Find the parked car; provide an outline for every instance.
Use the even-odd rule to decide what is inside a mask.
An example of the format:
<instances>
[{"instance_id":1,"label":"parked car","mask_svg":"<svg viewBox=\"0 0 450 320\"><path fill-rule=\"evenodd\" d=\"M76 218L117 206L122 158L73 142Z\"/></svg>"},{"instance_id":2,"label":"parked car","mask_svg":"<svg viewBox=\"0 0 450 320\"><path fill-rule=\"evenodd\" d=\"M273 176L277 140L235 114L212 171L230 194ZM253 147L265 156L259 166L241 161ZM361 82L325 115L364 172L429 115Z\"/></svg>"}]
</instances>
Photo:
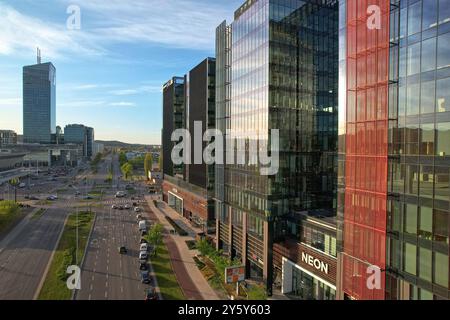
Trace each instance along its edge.
<instances>
[{"instance_id":1,"label":"parked car","mask_svg":"<svg viewBox=\"0 0 450 320\"><path fill-rule=\"evenodd\" d=\"M148 271L142 271L141 274L141 282L144 284L149 284L151 283L150 276Z\"/></svg>"},{"instance_id":2,"label":"parked car","mask_svg":"<svg viewBox=\"0 0 450 320\"><path fill-rule=\"evenodd\" d=\"M141 208L137 207L135 207L134 210L136 212L140 212L143 210Z\"/></svg>"},{"instance_id":3,"label":"parked car","mask_svg":"<svg viewBox=\"0 0 450 320\"><path fill-rule=\"evenodd\" d=\"M112 205L111 209L115 210L118 209L118 206L114 204L115 205Z\"/></svg>"},{"instance_id":4,"label":"parked car","mask_svg":"<svg viewBox=\"0 0 450 320\"><path fill-rule=\"evenodd\" d=\"M140 243L141 244L145 244L143 243L148 244L148 242L145 238L141 238Z\"/></svg>"},{"instance_id":5,"label":"parked car","mask_svg":"<svg viewBox=\"0 0 450 320\"><path fill-rule=\"evenodd\" d=\"M143 251L142 250L139 254L139 259L141 262L142 263L146 262L148 258L148 253Z\"/></svg>"},{"instance_id":6,"label":"parked car","mask_svg":"<svg viewBox=\"0 0 450 320\"><path fill-rule=\"evenodd\" d=\"M141 253L143 251L148 252L148 244L146 243L144 243L140 245L140 249Z\"/></svg>"},{"instance_id":7,"label":"parked car","mask_svg":"<svg viewBox=\"0 0 450 320\"><path fill-rule=\"evenodd\" d=\"M157 297L156 289L154 287L150 287L146 290L146 294L145 301L152 300L158 300L158 295Z\"/></svg>"},{"instance_id":8,"label":"parked car","mask_svg":"<svg viewBox=\"0 0 450 320\"><path fill-rule=\"evenodd\" d=\"M140 270L142 271L146 271L150 268L148 268L148 264L146 263L141 263L140 266Z\"/></svg>"}]
</instances>

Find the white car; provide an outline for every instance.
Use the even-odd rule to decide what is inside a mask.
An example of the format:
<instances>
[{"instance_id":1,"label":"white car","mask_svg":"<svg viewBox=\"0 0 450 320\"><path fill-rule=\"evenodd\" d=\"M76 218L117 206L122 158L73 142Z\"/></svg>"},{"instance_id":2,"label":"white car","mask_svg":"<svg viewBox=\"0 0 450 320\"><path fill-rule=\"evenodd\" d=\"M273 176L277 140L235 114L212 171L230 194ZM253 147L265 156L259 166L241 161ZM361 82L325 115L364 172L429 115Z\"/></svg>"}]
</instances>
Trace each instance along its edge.
<instances>
[{"instance_id":1,"label":"white car","mask_svg":"<svg viewBox=\"0 0 450 320\"><path fill-rule=\"evenodd\" d=\"M139 254L139 260L142 261L147 261L148 257L148 255L147 251L141 251Z\"/></svg>"},{"instance_id":2,"label":"white car","mask_svg":"<svg viewBox=\"0 0 450 320\"><path fill-rule=\"evenodd\" d=\"M115 205L112 205L111 209L115 210L118 209L118 206L114 204Z\"/></svg>"},{"instance_id":3,"label":"white car","mask_svg":"<svg viewBox=\"0 0 450 320\"><path fill-rule=\"evenodd\" d=\"M128 210L131 209L131 206L128 204L127 203L124 207L124 209Z\"/></svg>"},{"instance_id":4,"label":"white car","mask_svg":"<svg viewBox=\"0 0 450 320\"><path fill-rule=\"evenodd\" d=\"M140 251L143 252L148 252L148 244L146 243L144 243L140 245Z\"/></svg>"},{"instance_id":5,"label":"white car","mask_svg":"<svg viewBox=\"0 0 450 320\"><path fill-rule=\"evenodd\" d=\"M137 212L141 212L143 210L141 208L137 207L133 209L135 210L133 211Z\"/></svg>"}]
</instances>

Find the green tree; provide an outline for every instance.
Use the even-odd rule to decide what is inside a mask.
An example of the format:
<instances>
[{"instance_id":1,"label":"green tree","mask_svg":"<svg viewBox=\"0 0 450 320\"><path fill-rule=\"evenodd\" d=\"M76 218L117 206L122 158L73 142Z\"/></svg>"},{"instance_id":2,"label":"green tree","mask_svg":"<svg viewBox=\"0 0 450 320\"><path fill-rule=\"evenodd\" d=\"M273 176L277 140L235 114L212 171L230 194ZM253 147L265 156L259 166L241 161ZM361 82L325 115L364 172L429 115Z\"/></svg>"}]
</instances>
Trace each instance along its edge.
<instances>
[{"instance_id":1,"label":"green tree","mask_svg":"<svg viewBox=\"0 0 450 320\"><path fill-rule=\"evenodd\" d=\"M127 162L121 166L121 170L123 175L124 175L126 180L133 175L133 165Z\"/></svg>"},{"instance_id":2,"label":"green tree","mask_svg":"<svg viewBox=\"0 0 450 320\"><path fill-rule=\"evenodd\" d=\"M146 179L149 180L149 174L148 174L153 168L153 157L151 153L147 153L145 157L144 164L144 168Z\"/></svg>"},{"instance_id":3,"label":"green tree","mask_svg":"<svg viewBox=\"0 0 450 320\"><path fill-rule=\"evenodd\" d=\"M127 158L125 153L124 152L120 152L119 156L119 160L120 166L122 166L127 162Z\"/></svg>"},{"instance_id":4,"label":"green tree","mask_svg":"<svg viewBox=\"0 0 450 320\"><path fill-rule=\"evenodd\" d=\"M17 203L17 187L18 187L20 183L19 179L15 178L9 181L9 183L14 189L14 202Z\"/></svg>"},{"instance_id":5,"label":"green tree","mask_svg":"<svg viewBox=\"0 0 450 320\"><path fill-rule=\"evenodd\" d=\"M156 224L151 227L147 237L148 242L154 246L154 255L157 256L158 249L162 242L163 238L163 229L164 229L162 224L158 223L159 224Z\"/></svg>"}]
</instances>

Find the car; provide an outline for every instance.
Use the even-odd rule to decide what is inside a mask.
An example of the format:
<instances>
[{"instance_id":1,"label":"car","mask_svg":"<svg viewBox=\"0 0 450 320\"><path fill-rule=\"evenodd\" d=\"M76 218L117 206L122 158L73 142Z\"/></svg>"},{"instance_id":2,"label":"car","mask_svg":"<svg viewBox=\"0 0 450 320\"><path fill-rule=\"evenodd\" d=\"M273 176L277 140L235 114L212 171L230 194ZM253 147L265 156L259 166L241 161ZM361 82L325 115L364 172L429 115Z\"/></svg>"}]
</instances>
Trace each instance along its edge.
<instances>
[{"instance_id":1,"label":"car","mask_svg":"<svg viewBox=\"0 0 450 320\"><path fill-rule=\"evenodd\" d=\"M135 207L134 210L136 212L140 212L143 210L141 208L137 207Z\"/></svg>"},{"instance_id":2,"label":"car","mask_svg":"<svg viewBox=\"0 0 450 320\"><path fill-rule=\"evenodd\" d=\"M111 206L111 209L115 210L118 209L118 206L114 204Z\"/></svg>"},{"instance_id":3,"label":"car","mask_svg":"<svg viewBox=\"0 0 450 320\"><path fill-rule=\"evenodd\" d=\"M119 254L126 254L127 252L127 248L124 246L122 246L118 248Z\"/></svg>"},{"instance_id":4,"label":"car","mask_svg":"<svg viewBox=\"0 0 450 320\"><path fill-rule=\"evenodd\" d=\"M77 196L81 195L82 194L78 191L76 191L75 194Z\"/></svg>"},{"instance_id":5,"label":"car","mask_svg":"<svg viewBox=\"0 0 450 320\"><path fill-rule=\"evenodd\" d=\"M39 200L39 198L34 196L31 196L30 195L29 200L35 200L33 201Z\"/></svg>"},{"instance_id":6,"label":"car","mask_svg":"<svg viewBox=\"0 0 450 320\"><path fill-rule=\"evenodd\" d=\"M146 243L144 243L140 245L140 249L141 253L143 251L148 252L148 244Z\"/></svg>"},{"instance_id":7,"label":"car","mask_svg":"<svg viewBox=\"0 0 450 320\"><path fill-rule=\"evenodd\" d=\"M158 295L157 297L156 289L153 287L149 287L146 291L145 301L154 300L158 300Z\"/></svg>"},{"instance_id":8,"label":"car","mask_svg":"<svg viewBox=\"0 0 450 320\"><path fill-rule=\"evenodd\" d=\"M20 183L19 186L19 188L25 188L26 186L26 184L24 183Z\"/></svg>"},{"instance_id":9,"label":"car","mask_svg":"<svg viewBox=\"0 0 450 320\"><path fill-rule=\"evenodd\" d=\"M141 263L140 266L140 270L142 271L146 271L150 268L148 268L148 264L146 263Z\"/></svg>"},{"instance_id":10,"label":"car","mask_svg":"<svg viewBox=\"0 0 450 320\"><path fill-rule=\"evenodd\" d=\"M136 216L136 220L138 221L138 224L142 219L143 218L141 214L137 214Z\"/></svg>"},{"instance_id":11,"label":"car","mask_svg":"<svg viewBox=\"0 0 450 320\"><path fill-rule=\"evenodd\" d=\"M57 197L53 196L48 196L47 199L49 201L56 201L57 199Z\"/></svg>"},{"instance_id":12,"label":"car","mask_svg":"<svg viewBox=\"0 0 450 320\"><path fill-rule=\"evenodd\" d=\"M118 208L120 210L124 210L124 207L121 205L119 205Z\"/></svg>"},{"instance_id":13,"label":"car","mask_svg":"<svg viewBox=\"0 0 450 320\"><path fill-rule=\"evenodd\" d=\"M94 198L92 196L86 195L88 196L83 196L82 199L85 200L91 200Z\"/></svg>"},{"instance_id":14,"label":"car","mask_svg":"<svg viewBox=\"0 0 450 320\"><path fill-rule=\"evenodd\" d=\"M150 276L148 271L142 271L141 274L141 282L144 284L149 284L151 283Z\"/></svg>"},{"instance_id":15,"label":"car","mask_svg":"<svg viewBox=\"0 0 450 320\"><path fill-rule=\"evenodd\" d=\"M148 234L149 233L145 230L144 230L142 231L141 232L141 237L147 236Z\"/></svg>"},{"instance_id":16,"label":"car","mask_svg":"<svg viewBox=\"0 0 450 320\"><path fill-rule=\"evenodd\" d=\"M139 260L142 261L146 262L148 258L148 253L145 251L141 251L139 254Z\"/></svg>"},{"instance_id":17,"label":"car","mask_svg":"<svg viewBox=\"0 0 450 320\"><path fill-rule=\"evenodd\" d=\"M148 242L145 238L141 238L140 243L141 244L145 244L143 243L148 244Z\"/></svg>"}]
</instances>

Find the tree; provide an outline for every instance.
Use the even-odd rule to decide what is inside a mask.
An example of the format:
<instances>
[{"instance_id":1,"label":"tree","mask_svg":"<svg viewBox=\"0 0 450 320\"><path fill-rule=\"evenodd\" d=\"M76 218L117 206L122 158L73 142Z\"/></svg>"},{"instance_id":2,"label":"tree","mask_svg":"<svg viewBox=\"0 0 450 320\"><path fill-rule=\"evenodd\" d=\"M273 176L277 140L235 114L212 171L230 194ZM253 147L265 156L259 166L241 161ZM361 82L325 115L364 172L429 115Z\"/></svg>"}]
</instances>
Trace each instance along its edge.
<instances>
[{"instance_id":1,"label":"tree","mask_svg":"<svg viewBox=\"0 0 450 320\"><path fill-rule=\"evenodd\" d=\"M153 168L153 157L151 153L147 153L145 157L144 164L144 168L146 179L149 180L148 174Z\"/></svg>"},{"instance_id":2,"label":"tree","mask_svg":"<svg viewBox=\"0 0 450 320\"><path fill-rule=\"evenodd\" d=\"M133 168L132 164L131 164L127 162L123 165L121 167L122 174L124 175L126 180L131 176L133 175Z\"/></svg>"},{"instance_id":3,"label":"tree","mask_svg":"<svg viewBox=\"0 0 450 320\"><path fill-rule=\"evenodd\" d=\"M122 151L119 155L119 160L120 166L122 166L127 162L127 158L125 153L123 152Z\"/></svg>"},{"instance_id":4,"label":"tree","mask_svg":"<svg viewBox=\"0 0 450 320\"><path fill-rule=\"evenodd\" d=\"M14 189L14 202L17 203L17 188L20 182L19 179L15 178L9 181L9 183Z\"/></svg>"},{"instance_id":5,"label":"tree","mask_svg":"<svg viewBox=\"0 0 450 320\"><path fill-rule=\"evenodd\" d=\"M151 227L147 238L148 238L149 243L153 245L154 247L154 255L157 256L157 253L158 249L162 242L163 238L163 230L164 228L162 224L158 223L159 224L156 224Z\"/></svg>"}]
</instances>

